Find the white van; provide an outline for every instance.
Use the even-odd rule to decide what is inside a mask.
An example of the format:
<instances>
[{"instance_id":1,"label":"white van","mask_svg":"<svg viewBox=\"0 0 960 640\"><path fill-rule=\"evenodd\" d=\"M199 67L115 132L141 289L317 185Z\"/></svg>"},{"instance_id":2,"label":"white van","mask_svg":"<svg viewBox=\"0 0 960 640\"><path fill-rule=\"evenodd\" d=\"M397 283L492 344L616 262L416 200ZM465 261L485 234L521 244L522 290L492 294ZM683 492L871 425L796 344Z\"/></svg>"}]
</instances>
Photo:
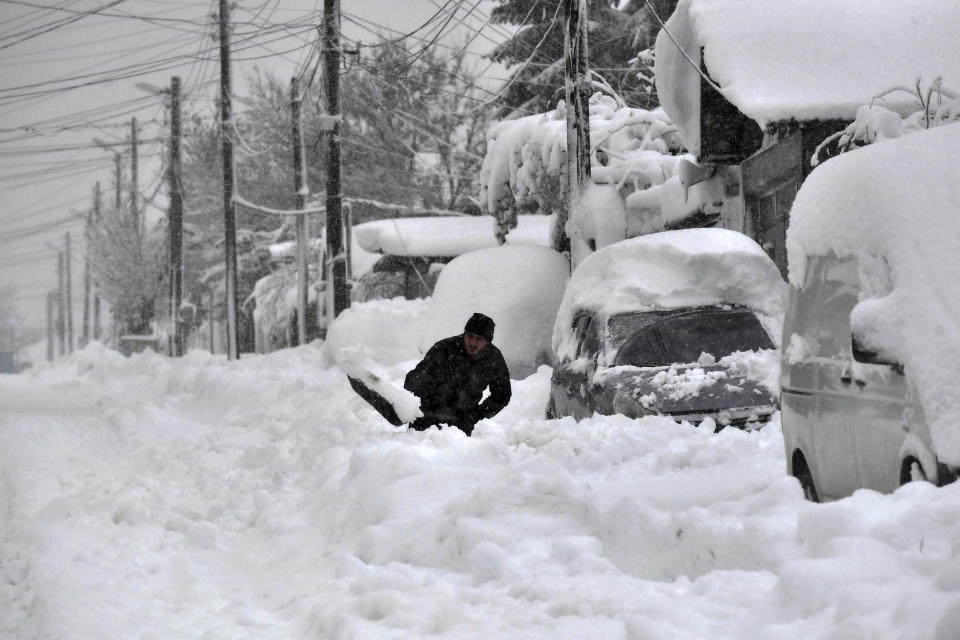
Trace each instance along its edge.
<instances>
[{"instance_id":1,"label":"white van","mask_svg":"<svg viewBox=\"0 0 960 640\"><path fill-rule=\"evenodd\" d=\"M781 371L781 415L789 473L798 478L809 500L841 498L862 487L890 493L903 483L923 478L941 485L955 480L955 472L937 460L923 409L901 363L886 361L862 347L851 327L850 316L861 292L857 258L840 258L831 254L809 257L801 286L790 288L784 326Z\"/></svg>"},{"instance_id":2,"label":"white van","mask_svg":"<svg viewBox=\"0 0 960 640\"><path fill-rule=\"evenodd\" d=\"M881 142L832 158L812 172L798 193L792 209L787 241L790 290L784 319L781 364L781 416L788 472L798 478L810 500L842 498L862 487L888 493L908 481L922 479L940 485L955 481L960 460L960 296L956 296L960 273L960 124L952 124Z\"/></svg>"}]
</instances>

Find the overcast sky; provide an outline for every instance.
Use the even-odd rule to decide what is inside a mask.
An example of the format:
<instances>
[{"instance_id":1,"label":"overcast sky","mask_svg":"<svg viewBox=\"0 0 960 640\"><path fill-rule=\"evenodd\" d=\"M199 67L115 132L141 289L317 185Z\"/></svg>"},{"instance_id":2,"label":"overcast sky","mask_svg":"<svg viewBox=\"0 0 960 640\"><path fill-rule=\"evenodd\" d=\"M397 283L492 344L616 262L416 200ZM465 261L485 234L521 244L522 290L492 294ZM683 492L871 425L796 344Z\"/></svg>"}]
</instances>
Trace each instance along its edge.
<instances>
[{"instance_id":1,"label":"overcast sky","mask_svg":"<svg viewBox=\"0 0 960 640\"><path fill-rule=\"evenodd\" d=\"M72 242L74 329L80 331L82 307L83 223L78 214L91 206L94 184L99 181L106 198L112 198L114 155L95 145L93 139L127 152L131 117L138 118L140 143L139 192L149 197L159 190L157 203L165 202L160 173L161 138L165 136L163 99L136 86L139 82L166 88L172 75L182 77L185 113L213 114L219 79L218 45L211 37L218 0L0 0L0 269L0 288L16 285L18 310L28 325L45 326L46 292L56 287L56 247L64 246L64 234L69 230ZM244 95L243 78L259 67L289 78L311 59L324 0L239 0L231 13L234 94ZM415 30L440 12L438 18L412 38L431 38L445 25L440 42L459 42L472 37L468 50L482 55L509 36L506 27L487 23L494 0L341 0L345 44L376 41L378 32L394 36ZM491 79L505 75L499 66L486 70ZM125 174L129 171L129 154L124 159Z\"/></svg>"}]
</instances>

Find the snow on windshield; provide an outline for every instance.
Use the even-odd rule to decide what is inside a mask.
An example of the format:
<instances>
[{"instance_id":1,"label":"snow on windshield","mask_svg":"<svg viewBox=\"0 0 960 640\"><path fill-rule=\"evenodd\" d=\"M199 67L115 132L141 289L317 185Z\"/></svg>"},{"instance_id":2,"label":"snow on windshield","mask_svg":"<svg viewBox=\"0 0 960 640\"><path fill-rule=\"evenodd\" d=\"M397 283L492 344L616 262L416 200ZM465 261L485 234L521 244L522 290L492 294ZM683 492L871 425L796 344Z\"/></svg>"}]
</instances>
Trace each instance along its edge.
<instances>
[{"instance_id":1,"label":"snow on windshield","mask_svg":"<svg viewBox=\"0 0 960 640\"><path fill-rule=\"evenodd\" d=\"M576 345L570 330L575 312L586 309L605 317L626 312L714 305L724 303L742 305L779 321L782 317L786 287L774 263L753 240L737 232L716 228L668 231L625 240L600 250L585 259L571 277L558 313L552 343L557 357L573 359ZM764 324L776 342L780 333L774 326Z\"/></svg>"},{"instance_id":2,"label":"snow on windshield","mask_svg":"<svg viewBox=\"0 0 960 640\"><path fill-rule=\"evenodd\" d=\"M960 302L956 294L960 268L960 124L951 124L875 144L834 157L815 169L800 190L792 208L787 244L791 285L801 286L808 255L822 255L832 252L841 257L857 257L863 292L851 315L854 330L872 347L905 366L908 377L916 386L929 420L938 455L947 463L960 463Z\"/></svg>"},{"instance_id":3,"label":"snow on windshield","mask_svg":"<svg viewBox=\"0 0 960 640\"><path fill-rule=\"evenodd\" d=\"M489 216L437 216L388 219L372 221L356 225L353 230L357 243L367 251L403 256L457 256L472 250L497 246L495 221ZM551 219L545 216L526 215L518 217L518 226L507 235L507 244L550 246L550 227Z\"/></svg>"},{"instance_id":4,"label":"snow on windshield","mask_svg":"<svg viewBox=\"0 0 960 640\"><path fill-rule=\"evenodd\" d=\"M850 0L794 0L787 2L744 0L681 0L666 26L695 64L699 64L701 46L708 75L719 85L725 98L761 126L783 119L851 119L858 108L878 94L897 86L912 88L919 77L927 84L940 75L947 86L960 86L960 56L956 56L957 26L960 22L960 3L953 1L905 0L873 0L867 4ZM699 154L699 75L662 30L657 40L655 66L657 90L665 109L678 127L689 151ZM899 112L917 108L910 92L895 92L884 97L879 103Z\"/></svg>"}]
</instances>

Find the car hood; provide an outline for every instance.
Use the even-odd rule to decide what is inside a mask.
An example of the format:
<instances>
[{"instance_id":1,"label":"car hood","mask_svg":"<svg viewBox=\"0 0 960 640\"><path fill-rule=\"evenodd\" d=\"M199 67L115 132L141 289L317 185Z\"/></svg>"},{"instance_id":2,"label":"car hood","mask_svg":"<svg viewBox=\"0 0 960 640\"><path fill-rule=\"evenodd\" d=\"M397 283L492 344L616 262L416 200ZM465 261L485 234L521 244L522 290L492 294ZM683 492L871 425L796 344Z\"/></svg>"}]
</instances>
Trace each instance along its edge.
<instances>
[{"instance_id":1,"label":"car hood","mask_svg":"<svg viewBox=\"0 0 960 640\"><path fill-rule=\"evenodd\" d=\"M732 371L720 364L701 366L693 364L685 366L651 368L619 367L610 370L603 380L603 387L613 393L619 390L635 398L647 409L656 413L677 415L703 413L713 413L725 410L776 404L776 398L767 388L754 379Z\"/></svg>"}]
</instances>

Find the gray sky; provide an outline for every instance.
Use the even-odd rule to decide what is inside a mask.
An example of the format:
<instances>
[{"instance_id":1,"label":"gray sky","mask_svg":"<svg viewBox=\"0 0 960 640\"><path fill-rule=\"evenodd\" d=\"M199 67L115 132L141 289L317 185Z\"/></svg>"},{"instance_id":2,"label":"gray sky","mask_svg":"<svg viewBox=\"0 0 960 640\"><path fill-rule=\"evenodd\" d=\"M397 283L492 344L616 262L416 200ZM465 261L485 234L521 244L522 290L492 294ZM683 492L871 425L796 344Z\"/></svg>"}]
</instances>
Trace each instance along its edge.
<instances>
[{"instance_id":1,"label":"gray sky","mask_svg":"<svg viewBox=\"0 0 960 640\"><path fill-rule=\"evenodd\" d=\"M0 288L15 286L18 312L28 325L45 326L46 292L56 287L56 247L63 247L65 232L70 231L72 243L74 329L78 334L82 319L83 221L75 214L90 207L95 182L100 181L105 198L113 199L113 153L93 144L94 139L127 152L131 117L138 118L140 143L139 192L147 197L159 190L157 204L165 202L160 173L161 138L165 136L163 99L136 87L138 82L166 88L174 74L183 79L185 112L213 115L219 77L218 48L212 37L217 0L0 0L0 249ZM233 93L244 95L243 79L257 67L290 77L310 60L324 0L239 0L232 11ZM439 41L454 44L472 38L467 50L481 55L509 36L507 28L487 22L494 0L341 0L345 46L355 41L374 42L378 31L393 36L417 29L440 11L439 17L411 38L431 38L445 25ZM491 82L506 74L498 64L486 70ZM124 174L129 175L129 153L124 159ZM479 70L487 68L486 60L477 60Z\"/></svg>"}]
</instances>

